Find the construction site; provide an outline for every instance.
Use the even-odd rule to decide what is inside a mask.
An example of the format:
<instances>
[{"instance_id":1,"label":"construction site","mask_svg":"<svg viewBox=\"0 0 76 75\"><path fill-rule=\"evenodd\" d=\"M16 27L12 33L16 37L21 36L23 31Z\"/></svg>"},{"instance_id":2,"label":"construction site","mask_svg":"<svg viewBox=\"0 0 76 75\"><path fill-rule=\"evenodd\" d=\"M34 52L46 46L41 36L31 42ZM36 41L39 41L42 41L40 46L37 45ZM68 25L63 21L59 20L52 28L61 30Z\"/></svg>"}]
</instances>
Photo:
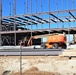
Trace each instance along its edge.
<instances>
[{"instance_id":1,"label":"construction site","mask_svg":"<svg viewBox=\"0 0 76 75\"><path fill-rule=\"evenodd\" d=\"M6 0L6 3L4 0L0 0L0 75L76 75L76 70L75 72L76 67L75 62L76 64L76 4L75 6L76 0L21 0Z\"/></svg>"},{"instance_id":2,"label":"construction site","mask_svg":"<svg viewBox=\"0 0 76 75\"><path fill-rule=\"evenodd\" d=\"M0 23L0 27L1 33L0 31L1 39L0 37L1 43L0 41L2 47L3 46L7 46L5 45L10 46L8 45L12 46L10 45L17 46L19 42L19 41L23 39L23 41L25 37L28 38L28 37L30 38L32 36L41 35L50 34L57 33L61 33L65 32L63 33L68 34L69 39L68 42L75 42L75 38L71 39L73 40L71 41L70 40L69 34L70 34L74 35L76 31L75 26L75 19L76 21L75 14L75 10L76 12L74 5L75 7L74 3L76 2L72 1L71 2L70 6L71 4L72 6L70 9L68 0L65 2L67 2L66 7L66 9L62 1L60 1L61 5L61 8L59 8L60 4L57 4L60 2L56 1L55 0L55 4L54 8L55 6L54 10L50 10L52 9L51 4L49 1L51 0L47 0L46 3L47 1L47 6L45 11L45 13L43 7L44 5L41 0L40 2L39 0L38 4L36 0L34 6L32 1L29 2L29 5L27 0L26 3L24 1L25 7L24 14L18 15L16 13L16 1L14 1L13 8L12 7L11 9L12 5L9 6L11 6L10 8L10 12L8 13L12 15L7 16L3 16L2 18L2 11L1 7L3 6L0 5L1 6L0 9L0 15L1 19ZM13 11L12 14L11 13L11 11ZM30 7L27 6L30 5ZM34 7L35 4L35 8ZM35 9L35 11L33 10ZM41 42L43 42L42 40ZM22 37L19 37L20 36Z\"/></svg>"}]
</instances>

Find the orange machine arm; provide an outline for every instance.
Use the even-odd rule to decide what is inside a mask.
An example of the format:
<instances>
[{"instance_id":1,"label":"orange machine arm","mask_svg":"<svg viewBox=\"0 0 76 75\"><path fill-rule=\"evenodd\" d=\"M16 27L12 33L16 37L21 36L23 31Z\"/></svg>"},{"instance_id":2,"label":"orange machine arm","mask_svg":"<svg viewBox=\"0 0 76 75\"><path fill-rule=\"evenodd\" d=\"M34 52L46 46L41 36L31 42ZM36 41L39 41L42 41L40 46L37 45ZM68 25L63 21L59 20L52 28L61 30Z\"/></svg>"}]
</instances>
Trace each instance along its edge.
<instances>
[{"instance_id":1,"label":"orange machine arm","mask_svg":"<svg viewBox=\"0 0 76 75\"><path fill-rule=\"evenodd\" d=\"M33 36L31 36L28 42L27 46L30 46L33 38L35 37Z\"/></svg>"}]
</instances>

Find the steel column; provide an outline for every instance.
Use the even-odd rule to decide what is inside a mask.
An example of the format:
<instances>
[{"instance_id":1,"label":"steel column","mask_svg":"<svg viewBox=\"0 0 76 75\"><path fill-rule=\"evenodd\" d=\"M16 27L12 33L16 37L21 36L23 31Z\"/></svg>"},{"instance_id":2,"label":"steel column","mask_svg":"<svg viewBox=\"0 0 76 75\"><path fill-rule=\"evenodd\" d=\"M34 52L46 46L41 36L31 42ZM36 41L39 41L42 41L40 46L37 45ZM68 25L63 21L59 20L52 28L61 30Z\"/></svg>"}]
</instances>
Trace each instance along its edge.
<instances>
[{"instance_id":1,"label":"steel column","mask_svg":"<svg viewBox=\"0 0 76 75\"><path fill-rule=\"evenodd\" d=\"M14 18L17 18L15 17L16 13L16 0L14 0ZM15 45L16 47L16 33L14 33ZM14 21L14 31L16 31L16 23Z\"/></svg>"},{"instance_id":2,"label":"steel column","mask_svg":"<svg viewBox=\"0 0 76 75\"><path fill-rule=\"evenodd\" d=\"M49 35L50 33L50 13L49 15ZM48 5L49 9L48 7L49 10L49 14L50 12L50 0L49 0Z\"/></svg>"},{"instance_id":3,"label":"steel column","mask_svg":"<svg viewBox=\"0 0 76 75\"><path fill-rule=\"evenodd\" d=\"M0 47L1 45L1 37L2 25L2 0L0 0Z\"/></svg>"}]
</instances>

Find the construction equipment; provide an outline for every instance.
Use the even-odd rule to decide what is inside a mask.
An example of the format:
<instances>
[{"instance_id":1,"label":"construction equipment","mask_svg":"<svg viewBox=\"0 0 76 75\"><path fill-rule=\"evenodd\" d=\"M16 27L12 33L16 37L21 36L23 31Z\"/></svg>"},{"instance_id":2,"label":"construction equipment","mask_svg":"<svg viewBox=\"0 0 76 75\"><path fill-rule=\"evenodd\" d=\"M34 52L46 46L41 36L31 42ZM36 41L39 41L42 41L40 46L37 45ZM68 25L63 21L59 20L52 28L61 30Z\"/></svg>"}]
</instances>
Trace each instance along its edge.
<instances>
[{"instance_id":1,"label":"construction equipment","mask_svg":"<svg viewBox=\"0 0 76 75\"><path fill-rule=\"evenodd\" d=\"M60 46L62 49L66 49L67 47L66 42L66 38L65 34L48 34L50 35L44 35L45 36L46 36L46 39L45 42L46 40L45 44L43 41L42 43L42 39L43 35L39 35L35 36L31 36L28 40L26 39L21 41L20 44L20 45L27 46L37 45L41 45L42 48L49 48L58 49Z\"/></svg>"},{"instance_id":2,"label":"construction equipment","mask_svg":"<svg viewBox=\"0 0 76 75\"><path fill-rule=\"evenodd\" d=\"M66 36L63 34L52 34L54 35L49 35L46 40L46 41L47 42L42 45L44 49L45 48L49 48L58 49L60 46L62 49L66 49L67 48L66 41Z\"/></svg>"},{"instance_id":3,"label":"construction equipment","mask_svg":"<svg viewBox=\"0 0 76 75\"><path fill-rule=\"evenodd\" d=\"M26 38L28 37L26 37L23 39L19 41L18 45L27 46L37 45L41 45L41 38L36 38L35 36L31 36L31 37Z\"/></svg>"}]
</instances>

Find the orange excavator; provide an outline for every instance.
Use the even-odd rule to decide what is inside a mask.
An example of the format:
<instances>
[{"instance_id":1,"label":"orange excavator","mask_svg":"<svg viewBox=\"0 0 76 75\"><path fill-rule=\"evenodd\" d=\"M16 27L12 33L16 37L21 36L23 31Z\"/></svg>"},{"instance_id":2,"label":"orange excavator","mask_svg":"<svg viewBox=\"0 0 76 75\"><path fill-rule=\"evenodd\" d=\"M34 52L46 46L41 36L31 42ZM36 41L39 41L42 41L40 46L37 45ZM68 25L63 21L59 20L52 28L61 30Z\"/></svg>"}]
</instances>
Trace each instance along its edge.
<instances>
[{"instance_id":1,"label":"orange excavator","mask_svg":"<svg viewBox=\"0 0 76 75\"><path fill-rule=\"evenodd\" d=\"M62 49L66 49L67 47L66 42L66 38L65 34L54 34L50 35L43 35L46 36L46 40L45 41L47 42L43 43L42 42L42 41L38 39L38 42L37 39L38 38L42 38L43 36L38 35L40 36L32 36L28 39L30 40L27 40L23 41L22 45L26 46L30 46L33 45L33 41L34 39L35 41L34 40L35 44L34 45L41 45L41 48L42 46L45 50L45 48L49 48L58 49L60 46ZM40 44L40 42L41 42L41 43ZM35 40L35 39L36 39L36 40Z\"/></svg>"}]
</instances>

